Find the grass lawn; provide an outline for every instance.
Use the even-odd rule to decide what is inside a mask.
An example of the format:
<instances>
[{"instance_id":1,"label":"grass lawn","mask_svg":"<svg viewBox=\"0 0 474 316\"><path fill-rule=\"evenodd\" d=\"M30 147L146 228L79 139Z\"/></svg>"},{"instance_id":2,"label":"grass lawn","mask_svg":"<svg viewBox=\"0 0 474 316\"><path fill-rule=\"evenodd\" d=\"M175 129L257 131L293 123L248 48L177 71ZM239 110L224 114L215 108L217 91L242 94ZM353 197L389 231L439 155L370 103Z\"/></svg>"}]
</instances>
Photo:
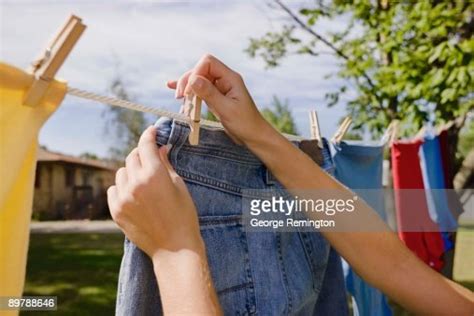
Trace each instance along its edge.
<instances>
[{"instance_id":1,"label":"grass lawn","mask_svg":"<svg viewBox=\"0 0 474 316\"><path fill-rule=\"evenodd\" d=\"M26 282L24 295L52 295L58 297L58 311L48 313L59 315L114 315L116 291L118 275L123 248L123 235L119 234L32 234L30 241ZM46 313L35 312L34 315L41 315ZM28 311L21 314L28 315Z\"/></svg>"},{"instance_id":2,"label":"grass lawn","mask_svg":"<svg viewBox=\"0 0 474 316\"><path fill-rule=\"evenodd\" d=\"M26 280L25 295L51 295L58 296L58 312L48 312L58 315L90 315L101 316L114 314L117 281L121 257L123 250L123 236L119 234L35 234L31 236ZM456 249L454 276L460 283L474 290L474 226L464 227L459 230ZM407 315L401 308L395 308L395 315ZM47 314L35 312L35 315ZM27 315L26 311L21 315Z\"/></svg>"},{"instance_id":3,"label":"grass lawn","mask_svg":"<svg viewBox=\"0 0 474 316\"><path fill-rule=\"evenodd\" d=\"M474 225L461 227L458 231L456 245L456 253L454 261L453 278L458 282L468 288L472 291L474 291Z\"/></svg>"}]
</instances>

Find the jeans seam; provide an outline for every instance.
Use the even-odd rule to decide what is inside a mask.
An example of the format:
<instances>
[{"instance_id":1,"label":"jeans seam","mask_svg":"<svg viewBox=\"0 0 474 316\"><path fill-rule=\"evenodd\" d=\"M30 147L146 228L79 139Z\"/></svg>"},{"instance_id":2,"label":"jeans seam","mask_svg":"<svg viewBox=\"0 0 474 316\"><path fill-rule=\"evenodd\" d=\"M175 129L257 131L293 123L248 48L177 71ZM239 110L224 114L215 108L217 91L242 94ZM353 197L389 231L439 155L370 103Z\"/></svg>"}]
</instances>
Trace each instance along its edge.
<instances>
[{"instance_id":1,"label":"jeans seam","mask_svg":"<svg viewBox=\"0 0 474 316\"><path fill-rule=\"evenodd\" d=\"M176 168L176 172L186 181L195 183L224 191L228 193L232 193L242 197L242 189L237 186L231 185L227 183L206 177L180 169L181 168Z\"/></svg>"},{"instance_id":2,"label":"jeans seam","mask_svg":"<svg viewBox=\"0 0 474 316\"><path fill-rule=\"evenodd\" d=\"M182 151L188 152L194 155L198 155L208 157L218 158L222 159L245 165L259 166L263 164L259 161L250 157L246 157L245 154L240 155L230 154L222 150L218 150L215 148L203 145L204 146L194 147L189 145L185 145ZM209 153L209 150L215 151L216 154Z\"/></svg>"},{"instance_id":3,"label":"jeans seam","mask_svg":"<svg viewBox=\"0 0 474 316\"><path fill-rule=\"evenodd\" d=\"M221 215L219 219L215 218L206 218L209 216L199 216L199 223L200 227L213 226L219 225L230 226L235 226L242 225L242 216L240 215L232 215L224 216L226 215Z\"/></svg>"},{"instance_id":4,"label":"jeans seam","mask_svg":"<svg viewBox=\"0 0 474 316\"><path fill-rule=\"evenodd\" d=\"M230 288L226 288L217 292L218 295L224 295L242 290L247 288L253 286L252 282L249 282L245 283L229 287Z\"/></svg>"},{"instance_id":5,"label":"jeans seam","mask_svg":"<svg viewBox=\"0 0 474 316\"><path fill-rule=\"evenodd\" d=\"M281 248L281 233L277 232L276 235L276 239L278 252L278 256L280 264L280 270L284 284L286 294L287 302L287 311L286 313L288 316L291 312L292 308L292 300L291 295L289 291L289 287L287 275L286 270L284 265L283 256Z\"/></svg>"},{"instance_id":6,"label":"jeans seam","mask_svg":"<svg viewBox=\"0 0 474 316\"><path fill-rule=\"evenodd\" d=\"M245 256L245 267L247 280L249 284L248 289L246 292L247 300L247 309L250 316L256 314L256 299L255 290L253 282L253 276L251 270L251 265L249 255L249 249L247 235L242 226L241 228L241 243L243 244Z\"/></svg>"}]
</instances>

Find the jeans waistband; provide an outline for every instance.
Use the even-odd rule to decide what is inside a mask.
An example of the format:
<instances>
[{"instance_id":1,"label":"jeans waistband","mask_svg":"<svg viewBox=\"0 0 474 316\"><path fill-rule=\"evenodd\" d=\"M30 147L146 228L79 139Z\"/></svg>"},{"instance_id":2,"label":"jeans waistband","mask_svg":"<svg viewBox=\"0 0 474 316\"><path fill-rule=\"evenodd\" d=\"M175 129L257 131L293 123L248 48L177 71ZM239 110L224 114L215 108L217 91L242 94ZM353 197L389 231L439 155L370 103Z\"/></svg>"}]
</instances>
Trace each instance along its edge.
<instances>
[{"instance_id":1,"label":"jeans waistband","mask_svg":"<svg viewBox=\"0 0 474 316\"><path fill-rule=\"evenodd\" d=\"M170 153L170 159L179 174L189 180L195 179L194 169L198 174L200 181L204 178L218 181L220 186L224 182L224 187L233 188L235 192L242 188L264 189L268 186L276 185L280 187L279 183L256 156L245 147L234 143L222 129L206 127L200 128L199 146L191 146L187 141L190 131L188 124L167 118L162 116L155 124L157 131L156 141L158 145L172 144L173 148ZM317 140L292 141L292 143L306 153L318 164L324 168L332 168L332 162L327 154L317 146ZM258 176L262 179L261 183L256 183Z\"/></svg>"}]
</instances>

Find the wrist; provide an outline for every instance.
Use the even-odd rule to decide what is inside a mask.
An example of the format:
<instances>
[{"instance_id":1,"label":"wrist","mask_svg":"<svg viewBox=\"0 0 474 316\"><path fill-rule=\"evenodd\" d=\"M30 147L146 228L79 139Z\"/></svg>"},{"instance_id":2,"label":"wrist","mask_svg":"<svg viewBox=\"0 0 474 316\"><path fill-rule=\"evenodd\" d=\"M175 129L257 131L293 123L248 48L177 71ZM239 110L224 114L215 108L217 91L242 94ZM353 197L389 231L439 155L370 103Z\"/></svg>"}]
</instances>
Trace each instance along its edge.
<instances>
[{"instance_id":1,"label":"wrist","mask_svg":"<svg viewBox=\"0 0 474 316\"><path fill-rule=\"evenodd\" d=\"M275 135L279 135L279 133L264 117L259 114L257 118L256 117L256 122L251 125L255 127L253 127L249 137L243 139L244 145L250 149L264 145L271 139L273 139Z\"/></svg>"},{"instance_id":2,"label":"wrist","mask_svg":"<svg viewBox=\"0 0 474 316\"><path fill-rule=\"evenodd\" d=\"M150 256L153 262L165 259L172 258L178 258L183 256L183 254L195 254L200 256L205 253L205 245L199 233L195 236L187 238L180 238L177 242L170 241L164 245L163 245L150 254Z\"/></svg>"}]
</instances>

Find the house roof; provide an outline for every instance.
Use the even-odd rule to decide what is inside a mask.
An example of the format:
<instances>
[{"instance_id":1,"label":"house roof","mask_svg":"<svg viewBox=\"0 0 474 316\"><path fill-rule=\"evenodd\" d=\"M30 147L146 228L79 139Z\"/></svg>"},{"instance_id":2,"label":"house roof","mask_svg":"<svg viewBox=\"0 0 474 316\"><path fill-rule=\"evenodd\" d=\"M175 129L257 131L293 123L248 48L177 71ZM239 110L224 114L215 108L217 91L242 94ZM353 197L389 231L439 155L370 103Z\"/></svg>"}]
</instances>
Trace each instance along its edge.
<instances>
[{"instance_id":1,"label":"house roof","mask_svg":"<svg viewBox=\"0 0 474 316\"><path fill-rule=\"evenodd\" d=\"M85 166L95 168L113 171L117 169L113 164L105 161L93 159L89 159L77 157L49 151L45 149L40 147L37 154L37 162L60 162L72 164Z\"/></svg>"}]
</instances>

